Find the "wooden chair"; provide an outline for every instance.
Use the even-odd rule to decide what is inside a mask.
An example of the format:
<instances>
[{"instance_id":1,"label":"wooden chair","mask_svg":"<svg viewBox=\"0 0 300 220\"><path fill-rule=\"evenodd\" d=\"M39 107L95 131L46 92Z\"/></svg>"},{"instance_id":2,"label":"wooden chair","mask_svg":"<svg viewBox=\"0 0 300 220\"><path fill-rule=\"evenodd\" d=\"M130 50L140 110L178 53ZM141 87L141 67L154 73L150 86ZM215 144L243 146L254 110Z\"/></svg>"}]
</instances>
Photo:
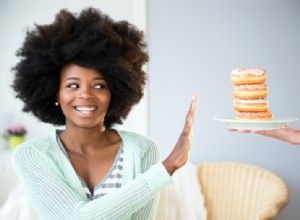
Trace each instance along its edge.
<instances>
[{"instance_id":1,"label":"wooden chair","mask_svg":"<svg viewBox=\"0 0 300 220\"><path fill-rule=\"evenodd\" d=\"M198 175L205 201L205 205L208 212L208 220L269 220L275 217L289 202L289 191L287 186L283 180L273 173L265 169L255 166L246 164L225 162L223 163L204 163L198 165Z\"/></svg>"}]
</instances>

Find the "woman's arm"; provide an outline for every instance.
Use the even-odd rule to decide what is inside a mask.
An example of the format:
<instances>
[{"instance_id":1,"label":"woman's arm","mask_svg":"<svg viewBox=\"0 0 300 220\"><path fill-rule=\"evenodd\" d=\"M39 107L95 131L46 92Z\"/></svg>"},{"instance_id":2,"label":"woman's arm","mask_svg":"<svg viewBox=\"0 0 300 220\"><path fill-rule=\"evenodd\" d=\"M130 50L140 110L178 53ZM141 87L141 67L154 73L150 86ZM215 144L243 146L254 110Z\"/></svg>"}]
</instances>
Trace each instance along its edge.
<instances>
[{"instance_id":1,"label":"woman's arm","mask_svg":"<svg viewBox=\"0 0 300 220\"><path fill-rule=\"evenodd\" d=\"M185 164L188 159L189 153L191 147L192 131L192 127L194 120L197 103L197 98L195 95L192 102L187 115L186 120L183 131L180 136L178 141L173 150L166 160L163 162L166 168L171 175L178 169ZM155 216L149 216L152 214L156 214L149 211L153 208L149 208L155 206L158 204L157 198L150 201L147 205L143 207L135 213L134 218L138 220L143 219L151 219ZM155 156L154 158L155 153L154 151L159 149L157 148L148 150L143 158L142 167L143 172L149 169L152 163L155 163ZM155 154L159 156L159 151Z\"/></svg>"},{"instance_id":2,"label":"woman's arm","mask_svg":"<svg viewBox=\"0 0 300 220\"><path fill-rule=\"evenodd\" d=\"M139 220L144 219L142 220L154 219L155 215L156 215L157 207L159 200L159 194L157 194L157 195L141 208L134 213L132 217L132 220ZM146 151L142 157L141 162L141 169L142 173L143 173L150 169L153 164L157 163L160 159L160 154L159 149L157 145L149 145L152 147L147 147Z\"/></svg>"}]
</instances>

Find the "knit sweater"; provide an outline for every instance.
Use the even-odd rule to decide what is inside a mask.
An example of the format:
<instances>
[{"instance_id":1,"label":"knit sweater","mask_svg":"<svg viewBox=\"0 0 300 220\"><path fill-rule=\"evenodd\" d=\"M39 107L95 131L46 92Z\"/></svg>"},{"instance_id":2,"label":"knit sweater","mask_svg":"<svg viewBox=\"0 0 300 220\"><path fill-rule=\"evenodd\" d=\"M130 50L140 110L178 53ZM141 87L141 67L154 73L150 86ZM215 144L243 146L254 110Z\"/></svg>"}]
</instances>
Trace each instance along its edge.
<instances>
[{"instance_id":1,"label":"knit sweater","mask_svg":"<svg viewBox=\"0 0 300 220\"><path fill-rule=\"evenodd\" d=\"M14 151L12 159L14 167L21 181L24 185L29 195L31 202L38 214L41 220L107 220L141 220L154 219L158 202L159 192L166 186L173 181L163 165L159 160L160 156L158 146L151 140L135 133L122 131L117 131L123 141L124 149L124 173L122 187L109 194L89 202L87 198L80 181L72 165L60 149L55 138L55 132L49 136L37 138L26 142L21 145Z\"/></svg>"}]
</instances>

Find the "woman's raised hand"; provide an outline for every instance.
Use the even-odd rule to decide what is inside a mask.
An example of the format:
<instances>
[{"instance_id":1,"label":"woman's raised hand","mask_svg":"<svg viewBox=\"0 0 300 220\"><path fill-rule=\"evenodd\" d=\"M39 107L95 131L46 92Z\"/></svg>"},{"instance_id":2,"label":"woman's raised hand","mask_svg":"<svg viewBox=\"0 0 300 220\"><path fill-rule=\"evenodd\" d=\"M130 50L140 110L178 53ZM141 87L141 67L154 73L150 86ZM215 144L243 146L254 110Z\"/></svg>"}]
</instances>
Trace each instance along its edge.
<instances>
[{"instance_id":1,"label":"woman's raised hand","mask_svg":"<svg viewBox=\"0 0 300 220\"><path fill-rule=\"evenodd\" d=\"M170 175L171 175L178 169L184 165L188 160L192 139L192 128L195 116L196 109L197 105L197 96L194 96L191 105L187 114L185 123L184 128L175 146L170 154L163 162L163 164L167 170Z\"/></svg>"}]
</instances>

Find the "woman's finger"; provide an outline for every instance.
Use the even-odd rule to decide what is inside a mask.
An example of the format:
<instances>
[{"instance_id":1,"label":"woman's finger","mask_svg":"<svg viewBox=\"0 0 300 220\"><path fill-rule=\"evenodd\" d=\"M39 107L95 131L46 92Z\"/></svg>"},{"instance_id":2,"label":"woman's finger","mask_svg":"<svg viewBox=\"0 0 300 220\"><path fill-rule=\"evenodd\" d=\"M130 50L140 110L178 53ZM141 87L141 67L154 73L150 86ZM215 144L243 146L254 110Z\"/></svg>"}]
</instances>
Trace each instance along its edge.
<instances>
[{"instance_id":1,"label":"woman's finger","mask_svg":"<svg viewBox=\"0 0 300 220\"><path fill-rule=\"evenodd\" d=\"M196 108L197 106L197 100L198 102L197 96L194 96L187 115L186 118L186 120L184 130L185 132L187 129L191 129L192 126L194 121Z\"/></svg>"}]
</instances>

